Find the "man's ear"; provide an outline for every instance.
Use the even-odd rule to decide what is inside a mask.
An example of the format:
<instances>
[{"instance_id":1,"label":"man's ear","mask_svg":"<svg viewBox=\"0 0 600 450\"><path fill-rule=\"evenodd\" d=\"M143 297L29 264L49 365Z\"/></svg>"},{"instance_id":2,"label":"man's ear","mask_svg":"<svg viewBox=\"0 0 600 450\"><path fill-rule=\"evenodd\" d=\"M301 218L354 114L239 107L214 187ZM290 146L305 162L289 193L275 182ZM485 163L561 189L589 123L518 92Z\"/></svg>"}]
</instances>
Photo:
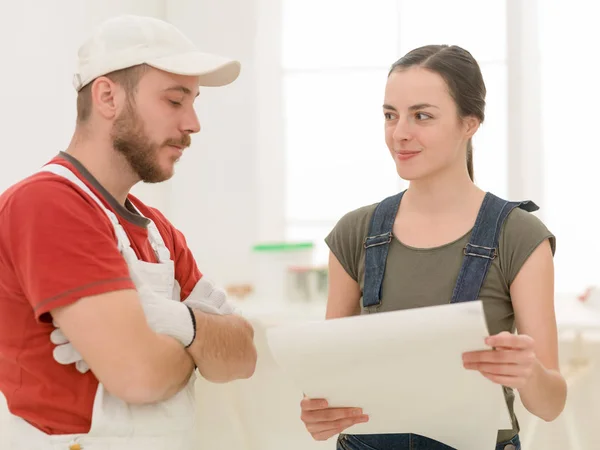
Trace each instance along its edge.
<instances>
[{"instance_id":1,"label":"man's ear","mask_svg":"<svg viewBox=\"0 0 600 450\"><path fill-rule=\"evenodd\" d=\"M97 114L108 120L112 120L117 117L124 104L126 97L124 90L118 85L107 77L100 77L93 81L91 89L92 104Z\"/></svg>"}]
</instances>

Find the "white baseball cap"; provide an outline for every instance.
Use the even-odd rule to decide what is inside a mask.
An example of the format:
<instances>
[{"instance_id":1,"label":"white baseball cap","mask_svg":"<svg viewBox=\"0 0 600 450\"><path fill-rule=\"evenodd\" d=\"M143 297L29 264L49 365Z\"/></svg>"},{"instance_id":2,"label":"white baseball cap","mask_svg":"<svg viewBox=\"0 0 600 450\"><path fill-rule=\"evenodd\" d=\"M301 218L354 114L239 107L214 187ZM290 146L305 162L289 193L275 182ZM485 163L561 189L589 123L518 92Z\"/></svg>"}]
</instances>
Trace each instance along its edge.
<instances>
[{"instance_id":1,"label":"white baseball cap","mask_svg":"<svg viewBox=\"0 0 600 450\"><path fill-rule=\"evenodd\" d=\"M100 25L78 51L77 71L73 81L74 87L78 91L96 78L114 71L144 64L173 74L195 76L199 76L199 86L224 86L236 80L240 72L241 66L239 62L221 56L200 52L195 45L172 24L152 17L124 15L109 19Z\"/></svg>"}]
</instances>

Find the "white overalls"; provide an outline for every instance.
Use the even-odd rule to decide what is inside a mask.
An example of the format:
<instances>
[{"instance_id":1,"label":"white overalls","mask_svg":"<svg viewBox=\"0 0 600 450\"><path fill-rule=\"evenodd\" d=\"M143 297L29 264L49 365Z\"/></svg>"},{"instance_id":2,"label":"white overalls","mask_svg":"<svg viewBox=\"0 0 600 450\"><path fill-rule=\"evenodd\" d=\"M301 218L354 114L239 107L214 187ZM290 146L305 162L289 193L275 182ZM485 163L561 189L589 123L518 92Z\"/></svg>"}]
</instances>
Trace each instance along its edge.
<instances>
[{"instance_id":1,"label":"white overalls","mask_svg":"<svg viewBox=\"0 0 600 450\"><path fill-rule=\"evenodd\" d=\"M149 405L131 405L113 396L99 383L94 402L91 428L88 434L76 435L47 435L20 418L13 415L9 420L10 446L12 450L191 450L198 449L195 420L196 406L194 391L194 382L197 375L193 375L184 389L166 401ZM148 227L150 243L157 255L159 263L147 263L138 259L123 228L114 213L106 208L94 193L72 172L66 167L51 163L40 170L50 172L68 179L86 192L106 213L114 227L117 238L118 247L131 272L135 273L137 279L165 298L180 301L174 275L174 263L170 257L170 253L155 225L151 220Z\"/></svg>"}]
</instances>

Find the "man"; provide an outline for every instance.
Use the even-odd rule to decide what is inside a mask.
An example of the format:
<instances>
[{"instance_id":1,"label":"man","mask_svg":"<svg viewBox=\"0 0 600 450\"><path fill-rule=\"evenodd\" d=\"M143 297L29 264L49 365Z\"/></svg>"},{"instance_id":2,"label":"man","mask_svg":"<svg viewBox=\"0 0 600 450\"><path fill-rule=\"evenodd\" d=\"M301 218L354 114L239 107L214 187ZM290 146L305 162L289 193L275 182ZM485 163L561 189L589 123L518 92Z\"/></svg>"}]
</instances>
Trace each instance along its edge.
<instances>
[{"instance_id":1,"label":"man","mask_svg":"<svg viewBox=\"0 0 600 450\"><path fill-rule=\"evenodd\" d=\"M37 173L9 188L0 198L0 388L6 398L11 415L12 450L81 449L194 449L194 368L209 381L222 382L251 377L256 361L252 327L240 316L233 313L224 293L203 278L182 235L158 210L148 207L128 192L139 181L155 183L171 178L175 164L190 144L190 136L201 129L193 105L199 86L223 86L237 79L240 63L200 52L172 25L153 18L125 16L105 21L79 50L79 65L75 80L78 119L71 145Z\"/></svg>"}]
</instances>

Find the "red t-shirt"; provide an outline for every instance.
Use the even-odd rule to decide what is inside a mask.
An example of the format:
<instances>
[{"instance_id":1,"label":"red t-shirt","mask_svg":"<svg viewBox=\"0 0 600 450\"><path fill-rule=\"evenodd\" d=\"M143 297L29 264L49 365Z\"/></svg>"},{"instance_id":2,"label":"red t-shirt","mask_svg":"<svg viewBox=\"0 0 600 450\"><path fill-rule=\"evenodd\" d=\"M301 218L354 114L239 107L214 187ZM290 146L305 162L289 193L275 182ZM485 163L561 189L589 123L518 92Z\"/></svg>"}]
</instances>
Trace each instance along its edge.
<instances>
[{"instance_id":1,"label":"red t-shirt","mask_svg":"<svg viewBox=\"0 0 600 450\"><path fill-rule=\"evenodd\" d=\"M86 433L90 429L93 403L98 384L97 378L90 372L81 375L73 365L61 365L54 360L52 354L54 347L49 336L54 329L50 313L53 309L70 304L84 297L125 289L135 289L124 260L117 248L114 230L105 212L82 190L64 178L51 173L37 173L11 187L0 196L0 390L5 395L10 411L48 434ZM138 257L146 262L157 262L155 254L148 241L147 220L115 200L80 163L69 155L62 153L50 162L69 167L116 215L125 230ZM157 210L146 206L131 194L127 199L156 224L175 263L175 277L181 288L181 300L185 299L202 276L182 234Z\"/></svg>"}]
</instances>

